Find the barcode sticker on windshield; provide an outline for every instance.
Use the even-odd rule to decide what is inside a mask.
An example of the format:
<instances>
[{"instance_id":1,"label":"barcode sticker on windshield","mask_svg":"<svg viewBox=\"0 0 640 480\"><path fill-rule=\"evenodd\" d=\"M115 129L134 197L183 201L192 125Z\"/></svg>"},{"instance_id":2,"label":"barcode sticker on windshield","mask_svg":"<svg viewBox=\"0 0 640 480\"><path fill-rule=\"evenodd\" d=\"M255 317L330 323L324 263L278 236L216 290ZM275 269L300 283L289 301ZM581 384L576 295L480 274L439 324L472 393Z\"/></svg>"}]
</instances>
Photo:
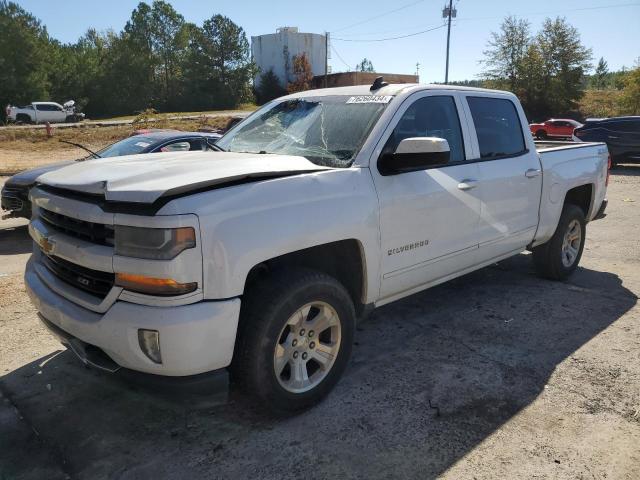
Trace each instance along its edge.
<instances>
[{"instance_id":1,"label":"barcode sticker on windshield","mask_svg":"<svg viewBox=\"0 0 640 480\"><path fill-rule=\"evenodd\" d=\"M356 96L350 97L346 103L349 104L372 103L389 103L393 97L389 95L385 96L371 95L365 95L363 96Z\"/></svg>"}]
</instances>

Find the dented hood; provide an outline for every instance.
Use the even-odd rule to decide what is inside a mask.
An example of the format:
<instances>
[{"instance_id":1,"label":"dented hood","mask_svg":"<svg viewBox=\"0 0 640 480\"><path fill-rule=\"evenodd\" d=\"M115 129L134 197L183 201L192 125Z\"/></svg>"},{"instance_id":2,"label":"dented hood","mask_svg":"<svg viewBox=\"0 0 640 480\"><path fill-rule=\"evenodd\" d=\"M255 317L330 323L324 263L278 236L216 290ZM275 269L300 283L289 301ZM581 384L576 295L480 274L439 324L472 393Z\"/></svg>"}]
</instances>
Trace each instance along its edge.
<instances>
[{"instance_id":1,"label":"dented hood","mask_svg":"<svg viewBox=\"0 0 640 480\"><path fill-rule=\"evenodd\" d=\"M181 153L162 153L116 157L77 163L40 176L36 181L43 185L85 193L103 196L105 200L118 202L153 203L161 197L179 195L195 190L247 181L285 176L324 170L330 168L317 165L302 157L282 155L222 152L183 152Z\"/></svg>"}]
</instances>

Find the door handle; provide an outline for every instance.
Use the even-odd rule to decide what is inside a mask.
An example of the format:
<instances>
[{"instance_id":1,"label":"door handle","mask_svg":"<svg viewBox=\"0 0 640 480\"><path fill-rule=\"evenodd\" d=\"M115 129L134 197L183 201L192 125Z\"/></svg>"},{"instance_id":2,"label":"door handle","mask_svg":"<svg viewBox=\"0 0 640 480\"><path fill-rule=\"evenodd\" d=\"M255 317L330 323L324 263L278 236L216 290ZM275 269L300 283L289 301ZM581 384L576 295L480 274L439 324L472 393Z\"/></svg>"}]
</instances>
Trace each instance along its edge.
<instances>
[{"instance_id":1,"label":"door handle","mask_svg":"<svg viewBox=\"0 0 640 480\"><path fill-rule=\"evenodd\" d=\"M541 174L541 170L539 169L529 169L525 172L525 176L528 178L533 178L538 176Z\"/></svg>"},{"instance_id":2,"label":"door handle","mask_svg":"<svg viewBox=\"0 0 640 480\"><path fill-rule=\"evenodd\" d=\"M477 181L473 179L465 179L458 183L457 188L464 191L474 189L477 185Z\"/></svg>"},{"instance_id":3,"label":"door handle","mask_svg":"<svg viewBox=\"0 0 640 480\"><path fill-rule=\"evenodd\" d=\"M616 136L609 135L608 138L613 139L617 139L620 137Z\"/></svg>"}]
</instances>

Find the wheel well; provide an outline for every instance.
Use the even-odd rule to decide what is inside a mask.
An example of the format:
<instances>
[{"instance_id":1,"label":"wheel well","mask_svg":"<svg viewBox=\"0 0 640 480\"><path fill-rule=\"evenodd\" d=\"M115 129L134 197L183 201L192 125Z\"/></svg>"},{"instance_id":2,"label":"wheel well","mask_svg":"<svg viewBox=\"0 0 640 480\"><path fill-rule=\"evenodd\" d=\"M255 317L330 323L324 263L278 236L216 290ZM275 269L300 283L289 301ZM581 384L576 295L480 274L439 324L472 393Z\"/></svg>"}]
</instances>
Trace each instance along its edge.
<instances>
[{"instance_id":1,"label":"wheel well","mask_svg":"<svg viewBox=\"0 0 640 480\"><path fill-rule=\"evenodd\" d=\"M570 189L567 193L565 199L565 204L569 203L580 207L583 211L586 218L588 214L591 204L593 192L593 187L590 183L586 185L584 185Z\"/></svg>"},{"instance_id":2,"label":"wheel well","mask_svg":"<svg viewBox=\"0 0 640 480\"><path fill-rule=\"evenodd\" d=\"M360 243L354 239L349 239L307 248L267 260L253 267L249 273L245 285L245 291L254 283L262 279L274 270L290 267L302 267L317 270L332 276L342 283L351 296L358 315L364 307L365 289L365 264Z\"/></svg>"}]
</instances>

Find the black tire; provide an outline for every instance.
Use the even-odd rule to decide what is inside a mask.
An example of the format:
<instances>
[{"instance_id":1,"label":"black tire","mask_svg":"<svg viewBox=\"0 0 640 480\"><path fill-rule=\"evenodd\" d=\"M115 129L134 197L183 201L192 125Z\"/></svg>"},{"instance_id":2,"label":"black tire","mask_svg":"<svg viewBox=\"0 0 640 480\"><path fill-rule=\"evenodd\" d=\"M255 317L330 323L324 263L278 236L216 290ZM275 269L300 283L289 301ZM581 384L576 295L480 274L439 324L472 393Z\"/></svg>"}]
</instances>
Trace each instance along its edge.
<instances>
[{"instance_id":1,"label":"black tire","mask_svg":"<svg viewBox=\"0 0 640 480\"><path fill-rule=\"evenodd\" d=\"M570 276L578 266L584 247L586 235L586 224L584 212L581 208L573 204L565 204L556 230L549 241L532 249L534 265L537 271L542 277L554 280L563 280ZM581 236L580 243L576 257L570 265L563 264L563 242L570 225L574 220L579 223Z\"/></svg>"},{"instance_id":2,"label":"black tire","mask_svg":"<svg viewBox=\"0 0 640 480\"><path fill-rule=\"evenodd\" d=\"M355 311L352 299L344 286L331 276L315 271L303 269L288 269L277 272L254 284L242 299L240 326L231 370L234 381L247 393L258 400L259 404L277 414L289 413L303 410L317 403L330 392L342 375L350 358L355 330ZM311 302L323 302L330 305L338 315L341 328L340 345L332 365L321 381L310 390L300 393L292 393L281 385L274 367L274 354L277 343L281 341L281 333L288 319L299 309Z\"/></svg>"},{"instance_id":3,"label":"black tire","mask_svg":"<svg viewBox=\"0 0 640 480\"><path fill-rule=\"evenodd\" d=\"M536 133L536 138L540 140L544 140L547 138L547 134L546 131L542 130L538 130Z\"/></svg>"}]
</instances>

